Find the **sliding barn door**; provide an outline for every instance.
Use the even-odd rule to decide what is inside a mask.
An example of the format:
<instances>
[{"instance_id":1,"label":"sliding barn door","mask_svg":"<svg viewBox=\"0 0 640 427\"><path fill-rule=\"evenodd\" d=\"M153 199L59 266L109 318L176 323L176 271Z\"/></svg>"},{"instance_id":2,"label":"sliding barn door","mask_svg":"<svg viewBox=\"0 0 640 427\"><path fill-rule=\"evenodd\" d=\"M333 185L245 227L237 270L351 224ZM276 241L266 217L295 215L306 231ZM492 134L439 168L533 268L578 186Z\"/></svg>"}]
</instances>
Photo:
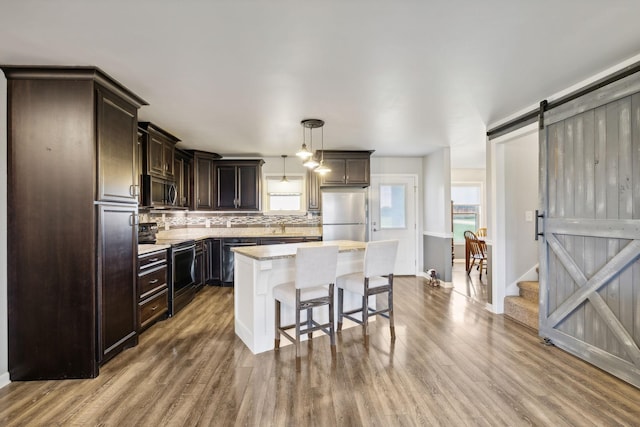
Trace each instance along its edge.
<instances>
[{"instance_id":1,"label":"sliding barn door","mask_svg":"<svg viewBox=\"0 0 640 427\"><path fill-rule=\"evenodd\" d=\"M640 180L640 98L639 76L632 76L545 113L544 126L540 134L540 203L544 217L539 220L542 227L540 270L540 335L551 339L554 344L635 385L640 386Z\"/></svg>"}]
</instances>

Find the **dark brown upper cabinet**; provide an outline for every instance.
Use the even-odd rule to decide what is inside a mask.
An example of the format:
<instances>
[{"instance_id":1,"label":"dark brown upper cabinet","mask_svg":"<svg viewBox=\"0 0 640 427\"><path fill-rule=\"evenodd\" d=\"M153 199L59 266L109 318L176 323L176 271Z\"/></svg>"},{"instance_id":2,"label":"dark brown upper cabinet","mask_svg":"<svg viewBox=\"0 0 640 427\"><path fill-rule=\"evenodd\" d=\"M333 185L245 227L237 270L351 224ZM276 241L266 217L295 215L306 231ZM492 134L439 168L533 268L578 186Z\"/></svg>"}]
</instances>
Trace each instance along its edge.
<instances>
[{"instance_id":1,"label":"dark brown upper cabinet","mask_svg":"<svg viewBox=\"0 0 640 427\"><path fill-rule=\"evenodd\" d=\"M370 185L370 157L373 151L352 151L324 150L324 164L332 170L328 173L321 175L319 179L321 187L346 187L350 186L367 187ZM316 159L322 158L323 152L318 150L315 155Z\"/></svg>"},{"instance_id":2,"label":"dark brown upper cabinet","mask_svg":"<svg viewBox=\"0 0 640 427\"><path fill-rule=\"evenodd\" d=\"M215 210L226 210L259 211L261 207L261 172L264 161L261 159L257 160L218 160L213 163L213 184L215 194L213 208Z\"/></svg>"},{"instance_id":3,"label":"dark brown upper cabinet","mask_svg":"<svg viewBox=\"0 0 640 427\"><path fill-rule=\"evenodd\" d=\"M142 130L143 162L143 173L159 178L170 180L174 180L174 170L175 148L176 143L181 140L151 122L139 122L138 127Z\"/></svg>"},{"instance_id":4,"label":"dark brown upper cabinet","mask_svg":"<svg viewBox=\"0 0 640 427\"><path fill-rule=\"evenodd\" d=\"M193 156L193 160L190 175L190 207L195 210L212 210L214 197L213 172L213 164L216 159L221 159L220 155L213 153L192 150L188 152Z\"/></svg>"},{"instance_id":5,"label":"dark brown upper cabinet","mask_svg":"<svg viewBox=\"0 0 640 427\"><path fill-rule=\"evenodd\" d=\"M193 156L183 150L175 149L174 170L174 174L176 189L176 206L187 208L190 206L191 183L191 172Z\"/></svg>"}]
</instances>

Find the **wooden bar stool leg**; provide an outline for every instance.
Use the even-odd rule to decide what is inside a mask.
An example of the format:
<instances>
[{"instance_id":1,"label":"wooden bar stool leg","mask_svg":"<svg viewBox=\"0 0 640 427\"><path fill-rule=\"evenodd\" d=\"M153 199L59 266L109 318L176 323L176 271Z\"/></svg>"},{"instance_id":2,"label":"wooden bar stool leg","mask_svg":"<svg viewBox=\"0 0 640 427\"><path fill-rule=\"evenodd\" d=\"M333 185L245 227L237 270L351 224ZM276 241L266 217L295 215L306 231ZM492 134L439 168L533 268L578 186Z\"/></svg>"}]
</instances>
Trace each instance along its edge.
<instances>
[{"instance_id":1,"label":"wooden bar stool leg","mask_svg":"<svg viewBox=\"0 0 640 427\"><path fill-rule=\"evenodd\" d=\"M280 342L280 333L279 331L281 326L280 315L281 308L280 301L276 300L275 301L275 331L274 348L275 350L279 350Z\"/></svg>"},{"instance_id":2,"label":"wooden bar stool leg","mask_svg":"<svg viewBox=\"0 0 640 427\"><path fill-rule=\"evenodd\" d=\"M390 287L388 293L388 299L389 319L391 339L394 340L396 339L394 321L393 304L393 294L392 277L389 277Z\"/></svg>"},{"instance_id":3,"label":"wooden bar stool leg","mask_svg":"<svg viewBox=\"0 0 640 427\"><path fill-rule=\"evenodd\" d=\"M334 285L331 283L329 293L329 302L328 306L329 312L330 334L330 340L332 359L335 360L336 356L335 330L334 303L333 305L334 289Z\"/></svg>"},{"instance_id":4,"label":"wooden bar stool leg","mask_svg":"<svg viewBox=\"0 0 640 427\"><path fill-rule=\"evenodd\" d=\"M363 333L365 337L366 338L367 338L369 334L368 329L368 298L365 294L362 299L362 319Z\"/></svg>"},{"instance_id":5,"label":"wooden bar stool leg","mask_svg":"<svg viewBox=\"0 0 640 427\"><path fill-rule=\"evenodd\" d=\"M337 331L341 333L343 322L343 302L344 292L342 288L338 288L338 322Z\"/></svg>"},{"instance_id":6,"label":"wooden bar stool leg","mask_svg":"<svg viewBox=\"0 0 640 427\"><path fill-rule=\"evenodd\" d=\"M295 344L296 364L296 371L300 372L301 368L300 345L300 308L298 305L296 308L296 316L295 323L296 321L295 330L295 336L296 340Z\"/></svg>"}]
</instances>

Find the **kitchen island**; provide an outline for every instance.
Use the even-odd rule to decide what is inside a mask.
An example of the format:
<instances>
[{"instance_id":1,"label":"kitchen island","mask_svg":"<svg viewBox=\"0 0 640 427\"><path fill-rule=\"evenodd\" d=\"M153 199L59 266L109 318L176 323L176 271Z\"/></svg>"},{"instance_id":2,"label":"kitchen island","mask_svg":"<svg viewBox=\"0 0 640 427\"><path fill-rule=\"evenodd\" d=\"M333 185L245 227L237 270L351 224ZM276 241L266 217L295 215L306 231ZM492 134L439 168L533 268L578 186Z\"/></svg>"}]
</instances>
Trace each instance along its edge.
<instances>
[{"instance_id":1,"label":"kitchen island","mask_svg":"<svg viewBox=\"0 0 640 427\"><path fill-rule=\"evenodd\" d=\"M234 299L235 332L254 354L274 349L275 319L275 306L272 291L275 285L295 280L295 259L297 248L317 246L339 245L337 275L347 274L352 272L361 271L366 243L357 241L338 240L340 241L329 241L259 246L239 247L232 249L235 253L235 276ZM362 304L360 297L345 292L344 307L347 311ZM282 324L291 324L295 322L295 309L282 305ZM314 311L314 318L321 322L327 321L327 309L322 307ZM337 327L337 288L334 292L335 301L334 312ZM369 306L374 306L372 300Z\"/></svg>"}]
</instances>

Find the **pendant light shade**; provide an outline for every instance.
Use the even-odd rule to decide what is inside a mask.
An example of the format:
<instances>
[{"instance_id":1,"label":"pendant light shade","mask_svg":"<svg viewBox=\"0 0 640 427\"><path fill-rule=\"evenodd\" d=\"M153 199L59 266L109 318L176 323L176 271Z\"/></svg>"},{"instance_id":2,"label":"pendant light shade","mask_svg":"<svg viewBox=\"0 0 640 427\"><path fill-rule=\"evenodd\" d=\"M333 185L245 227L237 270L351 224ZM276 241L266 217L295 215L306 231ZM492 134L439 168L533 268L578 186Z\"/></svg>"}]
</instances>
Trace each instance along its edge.
<instances>
[{"instance_id":1,"label":"pendant light shade","mask_svg":"<svg viewBox=\"0 0 640 427\"><path fill-rule=\"evenodd\" d=\"M306 140L305 139L306 134L304 124L303 127L303 142L301 148L295 155L299 157L304 161L312 157L313 153L307 149Z\"/></svg>"},{"instance_id":2,"label":"pendant light shade","mask_svg":"<svg viewBox=\"0 0 640 427\"><path fill-rule=\"evenodd\" d=\"M289 156L285 155L281 155L281 156L283 159L283 175L280 181L281 182L285 183L289 182L289 181L286 175L286 158Z\"/></svg>"},{"instance_id":3,"label":"pendant light shade","mask_svg":"<svg viewBox=\"0 0 640 427\"><path fill-rule=\"evenodd\" d=\"M313 169L317 168L321 164L314 158L313 151L313 129L318 128L322 128L324 125L324 121L319 119L306 119L300 122L303 128L303 135L306 133L306 129L309 129L310 137L310 156L303 163L304 166L308 168ZM303 137L303 148L307 148L304 142L306 142L306 138Z\"/></svg>"},{"instance_id":4,"label":"pendant light shade","mask_svg":"<svg viewBox=\"0 0 640 427\"><path fill-rule=\"evenodd\" d=\"M321 175L325 175L326 173L331 172L331 169L324 165L324 143L323 132L323 128L321 128L321 159L319 165L314 171L315 172Z\"/></svg>"}]
</instances>

